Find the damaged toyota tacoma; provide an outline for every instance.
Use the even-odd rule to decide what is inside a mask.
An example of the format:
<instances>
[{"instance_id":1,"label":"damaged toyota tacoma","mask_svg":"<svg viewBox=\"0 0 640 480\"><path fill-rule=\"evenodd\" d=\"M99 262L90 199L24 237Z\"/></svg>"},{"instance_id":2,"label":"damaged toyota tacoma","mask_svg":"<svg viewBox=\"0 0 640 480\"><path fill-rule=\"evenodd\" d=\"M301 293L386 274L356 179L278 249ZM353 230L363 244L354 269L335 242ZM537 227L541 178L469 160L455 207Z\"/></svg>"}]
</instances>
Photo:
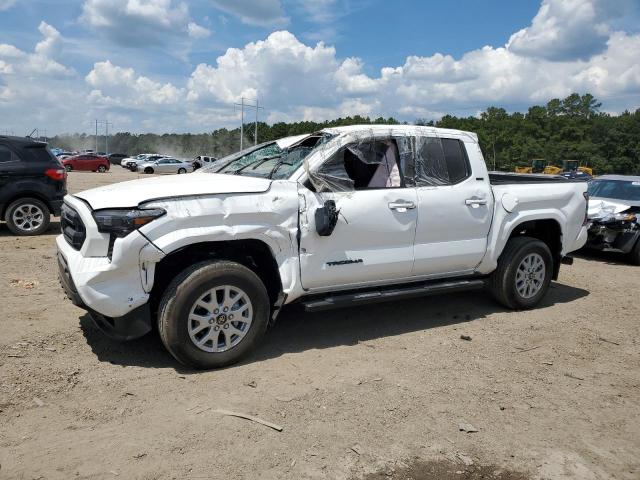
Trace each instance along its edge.
<instances>
[{"instance_id":1,"label":"damaged toyota tacoma","mask_svg":"<svg viewBox=\"0 0 640 480\"><path fill-rule=\"evenodd\" d=\"M588 191L590 196L588 215L589 220L588 237L586 248L594 250L619 252L628 255L630 262L636 265L640 265L640 176L604 175L590 182Z\"/></svg>"},{"instance_id":2,"label":"damaged toyota tacoma","mask_svg":"<svg viewBox=\"0 0 640 480\"><path fill-rule=\"evenodd\" d=\"M553 176L488 173L475 133L427 127L380 125L331 128L283 142L271 142L234 154L192 174L136 180L97 188L65 197L61 221L63 234L57 238L60 280L70 300L87 311L101 330L113 338L130 339L142 336L156 327L165 346L178 361L195 368L213 368L231 364L253 350L285 304L297 303L312 311L451 292L487 288L500 303L511 309L530 309L540 302L563 263L571 263L569 253L582 247L586 240L587 184Z\"/></svg>"}]
</instances>

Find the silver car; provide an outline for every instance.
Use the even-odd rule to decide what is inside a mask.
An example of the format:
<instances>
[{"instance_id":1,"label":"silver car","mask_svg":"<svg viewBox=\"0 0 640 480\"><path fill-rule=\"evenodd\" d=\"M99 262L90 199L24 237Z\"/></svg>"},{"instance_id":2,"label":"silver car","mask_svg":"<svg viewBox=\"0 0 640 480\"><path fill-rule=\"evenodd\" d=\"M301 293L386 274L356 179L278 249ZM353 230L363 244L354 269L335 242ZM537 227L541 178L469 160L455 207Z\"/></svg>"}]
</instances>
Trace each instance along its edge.
<instances>
[{"instance_id":1,"label":"silver car","mask_svg":"<svg viewBox=\"0 0 640 480\"><path fill-rule=\"evenodd\" d=\"M137 165L137 171L140 172L149 174L158 173L173 173L182 174L194 171L193 163L169 157L160 158L161 159L141 163Z\"/></svg>"}]
</instances>

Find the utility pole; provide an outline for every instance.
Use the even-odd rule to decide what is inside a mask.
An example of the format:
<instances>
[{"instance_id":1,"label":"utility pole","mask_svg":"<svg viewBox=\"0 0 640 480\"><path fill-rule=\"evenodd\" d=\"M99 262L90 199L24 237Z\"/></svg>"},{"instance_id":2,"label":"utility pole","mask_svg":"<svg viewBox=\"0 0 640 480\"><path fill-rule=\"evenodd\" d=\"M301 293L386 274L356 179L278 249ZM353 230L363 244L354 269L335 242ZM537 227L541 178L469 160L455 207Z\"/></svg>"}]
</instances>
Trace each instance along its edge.
<instances>
[{"instance_id":1,"label":"utility pole","mask_svg":"<svg viewBox=\"0 0 640 480\"><path fill-rule=\"evenodd\" d=\"M95 119L95 148L94 153L96 153L97 155L98 147L98 119Z\"/></svg>"},{"instance_id":2,"label":"utility pole","mask_svg":"<svg viewBox=\"0 0 640 480\"><path fill-rule=\"evenodd\" d=\"M241 97L241 122L240 141L240 149L242 152L243 148L243 134L244 114L244 97Z\"/></svg>"},{"instance_id":3,"label":"utility pole","mask_svg":"<svg viewBox=\"0 0 640 480\"><path fill-rule=\"evenodd\" d=\"M244 109L245 105L256 109L255 115L254 138L254 145L257 145L258 129L258 112L260 109L264 109L264 107L260 107L259 104L258 99L255 100L255 105L251 105L250 103L245 103L245 98L241 96L241 103L234 103L234 106L241 106L241 113L240 144L240 150L243 150L244 144L243 140L244 134Z\"/></svg>"},{"instance_id":4,"label":"utility pole","mask_svg":"<svg viewBox=\"0 0 640 480\"><path fill-rule=\"evenodd\" d=\"M113 126L113 124L107 120L105 120L105 154L107 155L109 154L108 143L109 129L109 125Z\"/></svg>"}]
</instances>

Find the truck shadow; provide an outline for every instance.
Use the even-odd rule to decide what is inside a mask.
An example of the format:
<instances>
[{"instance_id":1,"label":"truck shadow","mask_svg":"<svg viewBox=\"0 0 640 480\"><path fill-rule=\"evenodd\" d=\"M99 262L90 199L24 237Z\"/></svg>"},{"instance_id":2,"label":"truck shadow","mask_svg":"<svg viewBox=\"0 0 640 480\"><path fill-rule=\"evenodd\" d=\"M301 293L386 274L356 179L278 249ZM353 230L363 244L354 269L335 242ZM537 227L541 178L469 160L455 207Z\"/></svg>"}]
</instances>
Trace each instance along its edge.
<instances>
[{"instance_id":1,"label":"truck shadow","mask_svg":"<svg viewBox=\"0 0 640 480\"><path fill-rule=\"evenodd\" d=\"M296 353L308 350L354 345L367 341L456 324L480 320L494 313L505 312L516 317L519 313L507 310L499 305L487 294L481 291L473 292L452 294L321 312L307 313L299 306L293 305L284 309L274 327L270 329L260 347L240 364L248 364L278 357L287 353ZM80 317L80 325L87 342L99 360L117 365L156 368L174 368L182 374L199 373L180 366L164 348L156 333L131 342L116 342L104 336L93 324L88 315ZM545 308L574 301L589 295L588 291L559 283L553 282L547 295L538 308Z\"/></svg>"}]
</instances>

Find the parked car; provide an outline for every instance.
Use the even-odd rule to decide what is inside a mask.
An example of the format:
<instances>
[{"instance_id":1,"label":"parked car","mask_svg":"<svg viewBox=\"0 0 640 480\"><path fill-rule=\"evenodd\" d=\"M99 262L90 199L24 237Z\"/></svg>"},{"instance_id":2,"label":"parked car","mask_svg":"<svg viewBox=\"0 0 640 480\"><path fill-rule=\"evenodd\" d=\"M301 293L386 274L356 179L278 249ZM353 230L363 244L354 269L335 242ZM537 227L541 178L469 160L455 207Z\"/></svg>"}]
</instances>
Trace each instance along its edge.
<instances>
[{"instance_id":1,"label":"parked car","mask_svg":"<svg viewBox=\"0 0 640 480\"><path fill-rule=\"evenodd\" d=\"M66 292L75 304L85 308L105 333L119 339L132 339L150 332L155 322L165 347L182 363L201 369L231 364L253 350L284 304L298 303L310 311L487 287L501 304L513 309L532 309L543 299L552 279L557 279L561 263L572 263L568 255L586 242L586 183L549 175L489 174L475 133L429 127L367 125L324 129L283 149L274 141L235 155L214 173L204 168L192 175L150 178L97 188L65 197L64 234L57 238L59 273Z\"/></svg>"},{"instance_id":2,"label":"parked car","mask_svg":"<svg viewBox=\"0 0 640 480\"><path fill-rule=\"evenodd\" d=\"M112 153L107 156L107 157L109 161L112 165L120 165L122 160L129 157L128 156L128 155L120 153Z\"/></svg>"},{"instance_id":3,"label":"parked car","mask_svg":"<svg viewBox=\"0 0 640 480\"><path fill-rule=\"evenodd\" d=\"M156 160L144 162L137 165L137 171L148 174L159 173L173 173L182 174L194 171L193 165L190 162L169 157L164 157Z\"/></svg>"},{"instance_id":4,"label":"parked car","mask_svg":"<svg viewBox=\"0 0 640 480\"><path fill-rule=\"evenodd\" d=\"M38 142L26 137L0 136L0 216L6 223L12 233L23 236L40 234L48 230L51 215L59 215L66 189L66 172L59 161L48 148L46 143Z\"/></svg>"},{"instance_id":5,"label":"parked car","mask_svg":"<svg viewBox=\"0 0 640 480\"><path fill-rule=\"evenodd\" d=\"M110 164L107 157L91 153L87 153L66 158L62 160L62 163L67 172L75 170L80 171L90 171L104 173L110 169Z\"/></svg>"},{"instance_id":6,"label":"parked car","mask_svg":"<svg viewBox=\"0 0 640 480\"><path fill-rule=\"evenodd\" d=\"M205 166L207 166L217 161L219 159L215 157L208 155L199 155L194 158L194 159L192 163L195 170L196 170Z\"/></svg>"},{"instance_id":7,"label":"parked car","mask_svg":"<svg viewBox=\"0 0 640 480\"><path fill-rule=\"evenodd\" d=\"M154 156L158 154L152 154L146 153L148 154L140 154L134 157L127 157L121 160L121 161L120 165L125 168L130 168L130 164L139 161L143 161L150 157L150 156Z\"/></svg>"},{"instance_id":8,"label":"parked car","mask_svg":"<svg viewBox=\"0 0 640 480\"><path fill-rule=\"evenodd\" d=\"M136 158L135 160L128 162L127 166L130 170L135 172L137 170L137 166L143 163L148 162L152 162L160 159L166 157L166 155L153 154L151 155L147 155L142 158Z\"/></svg>"},{"instance_id":9,"label":"parked car","mask_svg":"<svg viewBox=\"0 0 640 480\"><path fill-rule=\"evenodd\" d=\"M628 255L630 261L636 265L640 265L640 176L604 175L593 179L589 185L589 210L588 215L590 222L586 247L595 250L620 252Z\"/></svg>"}]
</instances>

